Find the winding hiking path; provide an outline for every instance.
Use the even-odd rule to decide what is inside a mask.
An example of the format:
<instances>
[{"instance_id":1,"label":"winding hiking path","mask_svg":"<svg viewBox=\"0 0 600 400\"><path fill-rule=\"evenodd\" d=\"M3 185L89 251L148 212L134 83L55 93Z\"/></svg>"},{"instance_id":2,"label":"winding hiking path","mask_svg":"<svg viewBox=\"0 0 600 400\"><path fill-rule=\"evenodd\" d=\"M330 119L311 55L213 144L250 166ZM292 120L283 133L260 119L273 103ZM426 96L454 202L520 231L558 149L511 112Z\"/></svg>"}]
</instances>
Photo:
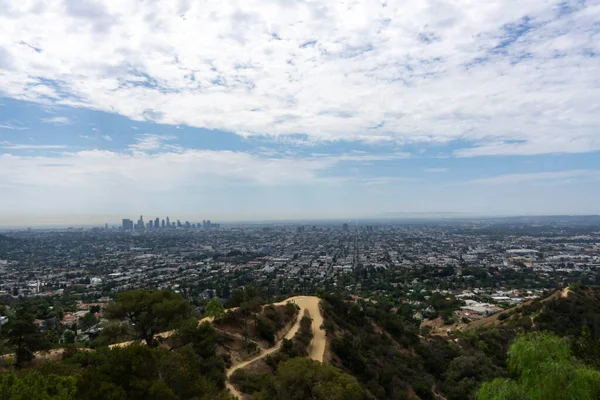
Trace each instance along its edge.
<instances>
[{"instance_id":1,"label":"winding hiking path","mask_svg":"<svg viewBox=\"0 0 600 400\"><path fill-rule=\"evenodd\" d=\"M284 305L291 302L299 306L300 308L297 318L294 324L284 336L285 339L292 339L300 328L300 321L304 315L307 310L312 320L312 328L313 338L308 349L309 357L314 360L323 362L326 343L326 337L325 332L321 327L323 324L323 318L319 306L321 299L314 296L295 296L274 304L278 306ZM226 372L226 386L230 391L234 395L241 399L245 398L229 381L230 376L237 370L265 357L279 350L283 342L283 338L273 346L263 351L258 355L250 359L231 366ZM42 356L42 358L58 357L63 354L64 349L55 349L48 352L36 353L36 356ZM108 346L111 348L118 347L125 347L135 343L135 341L128 341L119 343ZM167 331L156 335L157 338L166 338L172 335L176 331ZM207 317L200 320L199 323L213 321L214 317ZM13 355L8 354L1 357L5 358ZM226 310L226 311L235 310L236 308ZM82 350L90 350L88 349L79 349Z\"/></svg>"},{"instance_id":2,"label":"winding hiking path","mask_svg":"<svg viewBox=\"0 0 600 400\"><path fill-rule=\"evenodd\" d=\"M325 331L321 328L323 321L319 306L320 300L318 297L310 296L296 296L274 304L278 306L290 302L294 303L300 307L299 313L295 323L285 335L284 339L292 339L299 329L300 321L304 315L304 311L307 310L313 320L312 324L313 338L309 346L309 357L314 360L322 362L324 355L326 342ZM230 391L234 395L241 399L245 398L229 381L230 376L237 370L265 357L279 350L284 340L280 340L275 345L256 356L250 359L231 366L226 372L227 379L226 386Z\"/></svg>"}]
</instances>

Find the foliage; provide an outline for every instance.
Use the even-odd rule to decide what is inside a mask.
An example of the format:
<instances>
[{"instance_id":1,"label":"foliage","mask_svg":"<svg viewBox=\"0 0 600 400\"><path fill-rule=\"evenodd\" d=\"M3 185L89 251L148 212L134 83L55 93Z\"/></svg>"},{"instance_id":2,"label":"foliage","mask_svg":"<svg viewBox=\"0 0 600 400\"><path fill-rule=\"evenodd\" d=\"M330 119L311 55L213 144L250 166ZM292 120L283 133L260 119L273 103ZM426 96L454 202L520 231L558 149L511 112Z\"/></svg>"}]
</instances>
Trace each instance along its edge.
<instances>
[{"instance_id":1,"label":"foliage","mask_svg":"<svg viewBox=\"0 0 600 400\"><path fill-rule=\"evenodd\" d=\"M301 357L308 357L308 346L312 340L313 336L312 331L312 318L305 316L301 318L299 330L291 340L283 338L280 351L271 356L265 357L265 362L275 371L280 363L281 363L292 358Z\"/></svg>"},{"instance_id":2,"label":"foliage","mask_svg":"<svg viewBox=\"0 0 600 400\"><path fill-rule=\"evenodd\" d=\"M476 353L473 355L464 355L457 357L451 361L445 373L446 378L442 384L442 387L449 400L460 400L469 398L477 389L481 381L493 378L503 373L492 362L488 357L481 353Z\"/></svg>"},{"instance_id":3,"label":"foliage","mask_svg":"<svg viewBox=\"0 0 600 400\"><path fill-rule=\"evenodd\" d=\"M484 382L477 394L477 400L529 400L529 397L523 387L513 380L500 378L497 378L489 382Z\"/></svg>"},{"instance_id":4,"label":"foliage","mask_svg":"<svg viewBox=\"0 0 600 400\"><path fill-rule=\"evenodd\" d=\"M114 302L110 303L105 310L105 316L110 319L117 320L121 320L126 319L130 323L136 338L145 341L149 346L154 347L159 346L154 336L159 332L174 328L176 324L186 318L191 313L191 305L178 294L165 290L150 291L138 290L123 292L118 294Z\"/></svg>"},{"instance_id":5,"label":"foliage","mask_svg":"<svg viewBox=\"0 0 600 400\"><path fill-rule=\"evenodd\" d=\"M256 318L256 329L259 336L261 338L272 344L275 342L275 331L273 327L269 323L267 319L260 316Z\"/></svg>"},{"instance_id":6,"label":"foliage","mask_svg":"<svg viewBox=\"0 0 600 400\"><path fill-rule=\"evenodd\" d=\"M93 313L89 312L82 317L80 324L81 329L86 330L94 326L99 322L98 320Z\"/></svg>"},{"instance_id":7,"label":"foliage","mask_svg":"<svg viewBox=\"0 0 600 400\"><path fill-rule=\"evenodd\" d=\"M338 365L356 377L360 383L379 399L388 399L409 398L411 387L419 390L418 396L425 399L432 397L431 389L435 381L430 371L434 371L441 378L445 369L455 354L446 351L447 344L436 340L420 342L414 322L372 303L366 303L362 305L348 303L336 296L326 295L323 305L325 321L330 320L326 325L331 342L331 349L339 361Z\"/></svg>"},{"instance_id":8,"label":"foliage","mask_svg":"<svg viewBox=\"0 0 600 400\"><path fill-rule=\"evenodd\" d=\"M235 289L236 290L232 291L229 297L225 303L225 308L229 308L238 307L244 303L258 298L258 294L257 289L251 286L247 286L247 287Z\"/></svg>"},{"instance_id":9,"label":"foliage","mask_svg":"<svg viewBox=\"0 0 600 400\"><path fill-rule=\"evenodd\" d=\"M199 373L208 377L213 380L219 388L224 388L225 372L225 365L223 360L216 355L216 344L217 336L214 327L210 324L206 322L199 324L194 320L190 319L176 332L175 336L178 340L180 346L191 348L198 359L197 369Z\"/></svg>"},{"instance_id":10,"label":"foliage","mask_svg":"<svg viewBox=\"0 0 600 400\"><path fill-rule=\"evenodd\" d=\"M48 341L48 337L43 334L34 323L34 318L27 307L23 306L18 308L14 317L11 317L6 325L2 330L2 333L7 339L8 344L14 348L15 354L15 366L19 368L23 366L26 362L33 360L35 351L48 350L52 344Z\"/></svg>"},{"instance_id":11,"label":"foliage","mask_svg":"<svg viewBox=\"0 0 600 400\"><path fill-rule=\"evenodd\" d=\"M600 316L600 287L586 287L582 286L570 292L567 297L558 298L552 301L545 302L543 311L534 319L537 330L548 330L560 336L576 337L580 335L583 327L587 327L592 337L596 340L600 340L600 331L597 325L598 314Z\"/></svg>"},{"instance_id":12,"label":"foliage","mask_svg":"<svg viewBox=\"0 0 600 400\"><path fill-rule=\"evenodd\" d=\"M75 337L76 337L73 331L69 330L65 330L63 333L63 337L65 345L66 344L73 344L75 341Z\"/></svg>"},{"instance_id":13,"label":"foliage","mask_svg":"<svg viewBox=\"0 0 600 400\"><path fill-rule=\"evenodd\" d=\"M213 317L215 321L220 320L225 317L225 310L223 305L219 299L215 297L210 300L206 306L205 311L206 316Z\"/></svg>"},{"instance_id":14,"label":"foliage","mask_svg":"<svg viewBox=\"0 0 600 400\"><path fill-rule=\"evenodd\" d=\"M189 344L173 351L162 349L155 349L145 346L133 345L123 348L114 348L108 351L101 351L96 354L79 354L72 361L86 366L77 383L77 398L93 400L108 399L212 399L221 397L224 386L224 364L213 352L204 357L198 355L193 345Z\"/></svg>"},{"instance_id":15,"label":"foliage","mask_svg":"<svg viewBox=\"0 0 600 400\"><path fill-rule=\"evenodd\" d=\"M496 381L484 385L478 394L478 399L482 400L495 399L511 399L514 397L500 397L515 392L517 384L532 399L539 400L570 399L590 400L598 398L600 394L600 372L573 359L568 340L546 332L534 332L520 335L510 348L508 362L509 368L512 373L519 376L518 381Z\"/></svg>"},{"instance_id":16,"label":"foliage","mask_svg":"<svg viewBox=\"0 0 600 400\"><path fill-rule=\"evenodd\" d=\"M18 375L13 371L0 373L0 399L5 400L76 400L75 391L75 377L63 377L55 375L44 376L36 371L25 371Z\"/></svg>"},{"instance_id":17,"label":"foliage","mask_svg":"<svg viewBox=\"0 0 600 400\"><path fill-rule=\"evenodd\" d=\"M294 358L279 365L276 375L264 385L260 392L256 393L253 398L257 400L302 400L306 399L319 400L359 400L366 399L365 392L355 378L332 366L323 364L319 362L304 358Z\"/></svg>"}]
</instances>

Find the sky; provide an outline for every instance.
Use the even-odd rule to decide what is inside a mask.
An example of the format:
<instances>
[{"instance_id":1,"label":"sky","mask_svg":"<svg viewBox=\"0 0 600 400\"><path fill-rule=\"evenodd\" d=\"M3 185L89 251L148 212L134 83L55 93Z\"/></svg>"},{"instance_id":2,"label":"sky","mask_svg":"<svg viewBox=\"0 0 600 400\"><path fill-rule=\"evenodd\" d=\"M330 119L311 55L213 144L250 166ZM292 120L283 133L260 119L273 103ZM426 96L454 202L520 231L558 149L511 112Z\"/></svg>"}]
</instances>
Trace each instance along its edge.
<instances>
[{"instance_id":1,"label":"sky","mask_svg":"<svg viewBox=\"0 0 600 400\"><path fill-rule=\"evenodd\" d=\"M164 1L0 0L0 226L118 222L121 218L164 217L213 221L374 217L393 212L455 212L481 215L600 214L600 1L502 0L462 0L342 1L326 0Z\"/></svg>"}]
</instances>

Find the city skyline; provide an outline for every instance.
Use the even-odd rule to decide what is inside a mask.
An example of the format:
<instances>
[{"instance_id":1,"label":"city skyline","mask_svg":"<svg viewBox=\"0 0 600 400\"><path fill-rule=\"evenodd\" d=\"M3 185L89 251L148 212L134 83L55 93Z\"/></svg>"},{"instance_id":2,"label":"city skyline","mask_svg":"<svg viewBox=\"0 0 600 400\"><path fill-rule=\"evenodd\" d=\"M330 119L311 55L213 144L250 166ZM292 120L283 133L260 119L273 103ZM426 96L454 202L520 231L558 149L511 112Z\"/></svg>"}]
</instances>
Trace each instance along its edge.
<instances>
[{"instance_id":1,"label":"city skyline","mask_svg":"<svg viewBox=\"0 0 600 400\"><path fill-rule=\"evenodd\" d=\"M201 5L190 2L155 1L141 4L135 1L57 2L41 0L6 3L0 13L0 224L102 223L146 211L194 216L200 212L222 221L371 217L394 212L457 212L481 215L561 214L600 214L600 46L600 9L591 3L576 1L509 0L500 3L412 1L354 2L223 2Z\"/></svg>"},{"instance_id":2,"label":"city skyline","mask_svg":"<svg viewBox=\"0 0 600 400\"><path fill-rule=\"evenodd\" d=\"M212 223L211 220L204 220L196 222L190 222L189 220L181 221L180 219L172 220L167 216L164 218L157 217L154 219L150 218L146 223L142 215L141 214L137 222L128 218L123 218L120 229L124 231L145 230L174 229L172 228L199 229L205 229L220 228L220 223ZM108 228L108 223L106 223L104 228Z\"/></svg>"}]
</instances>

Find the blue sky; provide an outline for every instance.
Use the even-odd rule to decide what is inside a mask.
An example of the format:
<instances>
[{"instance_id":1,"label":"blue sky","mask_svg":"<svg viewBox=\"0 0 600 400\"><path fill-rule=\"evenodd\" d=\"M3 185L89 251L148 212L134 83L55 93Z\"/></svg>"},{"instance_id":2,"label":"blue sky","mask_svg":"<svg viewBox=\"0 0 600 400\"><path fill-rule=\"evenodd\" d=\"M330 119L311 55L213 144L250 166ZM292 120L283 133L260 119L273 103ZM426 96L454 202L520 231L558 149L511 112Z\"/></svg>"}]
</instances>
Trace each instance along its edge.
<instances>
[{"instance_id":1,"label":"blue sky","mask_svg":"<svg viewBox=\"0 0 600 400\"><path fill-rule=\"evenodd\" d=\"M188 1L35 1L3 2L0 14L0 225L115 222L124 217L163 216L186 219L240 220L373 217L390 212L460 212L487 215L600 213L600 4L589 1L552 2L537 0L491 2L388 1L312 2L263 1L201 3Z\"/></svg>"}]
</instances>

